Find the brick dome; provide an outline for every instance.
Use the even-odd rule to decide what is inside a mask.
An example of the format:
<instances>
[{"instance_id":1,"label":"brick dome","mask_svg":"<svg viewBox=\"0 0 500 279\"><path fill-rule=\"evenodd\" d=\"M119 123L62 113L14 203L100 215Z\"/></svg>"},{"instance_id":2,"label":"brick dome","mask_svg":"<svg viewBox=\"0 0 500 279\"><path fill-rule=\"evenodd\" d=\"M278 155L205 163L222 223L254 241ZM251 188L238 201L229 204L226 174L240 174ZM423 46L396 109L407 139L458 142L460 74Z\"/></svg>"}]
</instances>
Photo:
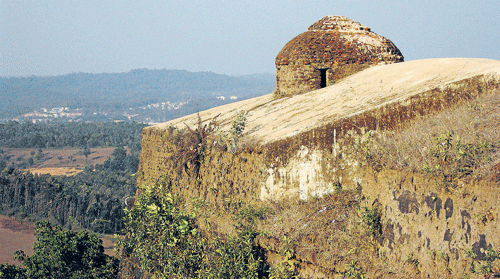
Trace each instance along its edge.
<instances>
[{"instance_id":1,"label":"brick dome","mask_svg":"<svg viewBox=\"0 0 500 279\"><path fill-rule=\"evenodd\" d=\"M342 16L326 16L309 27L307 31L297 36L286 44L276 57L277 77L277 85L276 92L281 95L292 95L306 92L327 86L344 77L374 65L401 62L405 59L397 47L388 39L373 32L366 26Z\"/></svg>"}]
</instances>

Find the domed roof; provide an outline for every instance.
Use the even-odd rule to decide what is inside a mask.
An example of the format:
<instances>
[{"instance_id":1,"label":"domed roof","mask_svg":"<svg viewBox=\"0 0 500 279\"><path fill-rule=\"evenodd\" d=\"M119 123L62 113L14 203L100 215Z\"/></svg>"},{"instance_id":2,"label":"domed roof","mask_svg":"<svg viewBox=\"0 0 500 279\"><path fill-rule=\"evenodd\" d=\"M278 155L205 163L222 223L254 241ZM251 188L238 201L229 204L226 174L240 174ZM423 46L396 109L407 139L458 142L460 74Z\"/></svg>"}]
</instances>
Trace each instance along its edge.
<instances>
[{"instance_id":1,"label":"domed roof","mask_svg":"<svg viewBox=\"0 0 500 279\"><path fill-rule=\"evenodd\" d=\"M279 53L276 58L276 66L292 64L316 64L320 68L322 64L326 67L331 67L338 64L351 64L355 63L368 64L372 64L402 62L404 58L398 48L388 39L375 33L371 32L370 28L342 16L326 16L309 27L307 31L297 36L287 43Z\"/></svg>"}]
</instances>

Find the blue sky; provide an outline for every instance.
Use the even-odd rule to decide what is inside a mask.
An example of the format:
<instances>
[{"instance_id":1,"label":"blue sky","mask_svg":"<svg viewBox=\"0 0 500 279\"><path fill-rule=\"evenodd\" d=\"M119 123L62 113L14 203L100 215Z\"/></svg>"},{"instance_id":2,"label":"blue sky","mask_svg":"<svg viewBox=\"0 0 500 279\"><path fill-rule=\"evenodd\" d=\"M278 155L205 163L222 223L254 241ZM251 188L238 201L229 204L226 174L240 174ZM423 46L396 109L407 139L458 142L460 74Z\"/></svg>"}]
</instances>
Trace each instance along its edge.
<instances>
[{"instance_id":1,"label":"blue sky","mask_svg":"<svg viewBox=\"0 0 500 279\"><path fill-rule=\"evenodd\" d=\"M406 61L419 59L443 57L474 57L500 60L500 0L475 1L449 0L439 1L330 1L276 1L268 0L236 1L222 0L218 1L86 0L40 0L34 1L12 0L0 0L0 76L45 76L66 74L75 72L98 73L126 72L138 68L161 69L183 69L191 71L210 71L223 74L238 75L275 72L274 59L282 47L295 36L305 31L314 22L327 15L342 15L368 26L375 32L392 40L404 55Z\"/></svg>"}]
</instances>

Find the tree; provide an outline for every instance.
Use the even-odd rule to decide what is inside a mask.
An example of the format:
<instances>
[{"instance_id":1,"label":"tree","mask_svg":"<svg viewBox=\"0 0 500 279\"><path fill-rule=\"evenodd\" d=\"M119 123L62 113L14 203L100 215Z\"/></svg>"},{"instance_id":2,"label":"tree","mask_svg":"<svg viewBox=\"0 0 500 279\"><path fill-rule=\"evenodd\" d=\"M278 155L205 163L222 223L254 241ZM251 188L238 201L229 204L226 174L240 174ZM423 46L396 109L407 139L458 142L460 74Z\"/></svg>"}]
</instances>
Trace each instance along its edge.
<instances>
[{"instance_id":1,"label":"tree","mask_svg":"<svg viewBox=\"0 0 500 279\"><path fill-rule=\"evenodd\" d=\"M87 158L89 157L87 156L91 154L91 151L88 146L85 146L83 149L82 154Z\"/></svg>"},{"instance_id":2,"label":"tree","mask_svg":"<svg viewBox=\"0 0 500 279\"><path fill-rule=\"evenodd\" d=\"M195 220L193 215L185 213L178 209L178 202L170 193L158 195L152 187L148 187L145 191L138 196L134 205L130 210L126 210L126 224L124 232L127 236L126 240L120 241L118 246L124 251L132 252L133 257L139 258L141 268L159 278L194 278L199 268L202 257L201 236L195 226Z\"/></svg>"},{"instance_id":3,"label":"tree","mask_svg":"<svg viewBox=\"0 0 500 279\"><path fill-rule=\"evenodd\" d=\"M23 268L15 265L11 265L6 263L2 264L0 264L0 278L5 279L22 279L26 278L25 271Z\"/></svg>"},{"instance_id":4,"label":"tree","mask_svg":"<svg viewBox=\"0 0 500 279\"><path fill-rule=\"evenodd\" d=\"M121 275L132 277L138 267L153 278L264 278L266 268L262 251L255 243L256 232L252 228L242 226L234 229L238 234L227 236L201 233L196 225L197 220L195 212L188 213L181 209L182 199L167 192L163 185L145 186L136 197L134 205L130 209L126 209L124 233L126 237L118 241L118 247L121 251L123 267L130 266L130 270Z\"/></svg>"},{"instance_id":5,"label":"tree","mask_svg":"<svg viewBox=\"0 0 500 279\"><path fill-rule=\"evenodd\" d=\"M122 147L117 147L119 148L115 148L111 155L111 157L110 166L112 170L123 170L124 168L124 161L127 156L125 149Z\"/></svg>"},{"instance_id":6,"label":"tree","mask_svg":"<svg viewBox=\"0 0 500 279\"><path fill-rule=\"evenodd\" d=\"M64 230L59 226L52 227L48 221L40 221L36 223L36 231L37 239L33 247L35 252L32 256L28 256L22 251L16 251L16 257L23 262L25 269L25 273L28 278L115 278L118 271L118 260L105 254L102 242L95 234L84 231L76 232L68 230Z\"/></svg>"}]
</instances>

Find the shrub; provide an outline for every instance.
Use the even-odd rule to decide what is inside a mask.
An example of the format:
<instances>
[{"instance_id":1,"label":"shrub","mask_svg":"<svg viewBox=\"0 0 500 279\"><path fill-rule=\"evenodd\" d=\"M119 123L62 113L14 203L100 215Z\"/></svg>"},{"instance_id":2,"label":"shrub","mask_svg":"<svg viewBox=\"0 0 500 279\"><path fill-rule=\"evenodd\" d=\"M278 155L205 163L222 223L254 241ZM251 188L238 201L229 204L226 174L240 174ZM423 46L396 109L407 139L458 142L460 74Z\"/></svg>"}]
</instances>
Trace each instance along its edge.
<instances>
[{"instance_id":1,"label":"shrub","mask_svg":"<svg viewBox=\"0 0 500 279\"><path fill-rule=\"evenodd\" d=\"M500 259L500 251L495 251L492 247L488 247L483 253L479 249L476 251L473 249L466 249L466 256L472 259L470 270L473 274L478 271L482 274L488 274L499 271L498 264L496 269L493 264L496 261ZM479 269L475 268L478 263L479 265Z\"/></svg>"},{"instance_id":2,"label":"shrub","mask_svg":"<svg viewBox=\"0 0 500 279\"><path fill-rule=\"evenodd\" d=\"M288 237L284 236L280 249L278 253L282 258L282 261L275 266L270 272L269 279L283 279L298 278L298 274L296 266L293 260L295 257L295 252L290 241Z\"/></svg>"},{"instance_id":3,"label":"shrub","mask_svg":"<svg viewBox=\"0 0 500 279\"><path fill-rule=\"evenodd\" d=\"M198 271L202 253L201 238L194 224L194 216L180 211L177 206L177 201L171 194L167 193L160 195L154 191L152 187L147 187L137 197L133 207L129 210L125 209L126 214L124 232L128 239L119 242L118 247L127 251L131 251L131 255L139 260L141 268L158 277L194 277Z\"/></svg>"},{"instance_id":4,"label":"shrub","mask_svg":"<svg viewBox=\"0 0 500 279\"><path fill-rule=\"evenodd\" d=\"M247 117L248 112L246 111L240 111L237 115L235 120L233 121L231 126L230 131L229 131L233 138L237 138L241 137L246 126L247 120L246 115Z\"/></svg>"},{"instance_id":5,"label":"shrub","mask_svg":"<svg viewBox=\"0 0 500 279\"><path fill-rule=\"evenodd\" d=\"M213 239L205 246L201 268L197 278L262 278L265 272L265 268L262 253L259 248L254 243L256 233L251 230L239 231L237 236L220 237Z\"/></svg>"},{"instance_id":6,"label":"shrub","mask_svg":"<svg viewBox=\"0 0 500 279\"><path fill-rule=\"evenodd\" d=\"M438 112L392 127L366 132L362 129L358 132L350 132L346 139L350 141L360 163L371 165L377 171L382 168L395 169L406 169L414 171L424 171L431 175L443 176L448 171L452 175L445 184L452 185L450 179L469 177L480 178L489 175L491 168L500 161L500 135L497 131L500 118L500 96L498 89L487 92L473 102L467 102L451 109ZM440 169L447 164L453 167L446 170ZM446 164L443 162L445 154L448 155Z\"/></svg>"},{"instance_id":7,"label":"shrub","mask_svg":"<svg viewBox=\"0 0 500 279\"><path fill-rule=\"evenodd\" d=\"M368 227L368 234L372 235L375 237L380 237L382 234L382 229L381 216L380 212L376 206L371 209L366 208L368 207L364 207L362 211L362 218L365 223Z\"/></svg>"},{"instance_id":8,"label":"shrub","mask_svg":"<svg viewBox=\"0 0 500 279\"><path fill-rule=\"evenodd\" d=\"M242 136L247 123L247 117L248 111L240 111L236 116L236 117L231 124L231 127L229 131L229 135L226 131L220 131L216 140L221 143L220 146L224 146L224 151L229 150L234 154L236 154L238 150L239 141Z\"/></svg>"},{"instance_id":9,"label":"shrub","mask_svg":"<svg viewBox=\"0 0 500 279\"><path fill-rule=\"evenodd\" d=\"M199 177L199 170L204 160L209 138L216 128L216 122L214 118L209 124L204 124L198 112L198 121L197 126L194 130L186 124L186 129L178 130L173 127L169 127L169 134L172 135L172 142L176 145L175 152L173 155L173 161L177 163L176 169L180 174L183 170L192 177Z\"/></svg>"},{"instance_id":10,"label":"shrub","mask_svg":"<svg viewBox=\"0 0 500 279\"><path fill-rule=\"evenodd\" d=\"M48 221L40 221L36 223L36 232L37 238L33 247L35 252L32 256L28 256L22 251L16 251L16 258L22 261L25 268L25 272L26 278L116 278L118 270L118 260L104 254L104 248L101 241L95 234L84 231L76 232L63 229L59 226L52 227ZM21 274L19 269L10 270L10 271Z\"/></svg>"},{"instance_id":11,"label":"shrub","mask_svg":"<svg viewBox=\"0 0 500 279\"><path fill-rule=\"evenodd\" d=\"M359 266L357 261L352 260L348 265L347 265L344 271L344 275L348 278L364 279L364 273L362 267Z\"/></svg>"},{"instance_id":12,"label":"shrub","mask_svg":"<svg viewBox=\"0 0 500 279\"><path fill-rule=\"evenodd\" d=\"M155 187L144 187L143 191L137 195L136 202L130 210L126 210L125 225L124 231L126 238L118 242L118 249L125 253L125 257L137 259L141 269L156 277L165 278L262 278L265 273L265 267L261 250L254 242L256 234L249 226L245 226L234 236L203 235L195 225L197 220L195 213L187 213L181 210L180 199L166 192L161 185ZM254 211L248 210L240 214L247 217L261 214ZM197 205L202 207L204 203L198 200Z\"/></svg>"},{"instance_id":13,"label":"shrub","mask_svg":"<svg viewBox=\"0 0 500 279\"><path fill-rule=\"evenodd\" d=\"M5 264L7 263L3 264L0 264L0 278L5 279L22 279L27 278L26 276L26 272L24 268L15 265Z\"/></svg>"},{"instance_id":14,"label":"shrub","mask_svg":"<svg viewBox=\"0 0 500 279\"><path fill-rule=\"evenodd\" d=\"M442 177L442 180L445 184L445 186L449 186L453 184L453 180L472 175L475 170L481 165L491 160L490 154L493 149L493 144L482 139L478 138L472 143L463 143L459 136L454 136L454 132L449 132L435 138L435 145L429 150L429 164L425 164L423 168L424 171L429 174Z\"/></svg>"}]
</instances>

